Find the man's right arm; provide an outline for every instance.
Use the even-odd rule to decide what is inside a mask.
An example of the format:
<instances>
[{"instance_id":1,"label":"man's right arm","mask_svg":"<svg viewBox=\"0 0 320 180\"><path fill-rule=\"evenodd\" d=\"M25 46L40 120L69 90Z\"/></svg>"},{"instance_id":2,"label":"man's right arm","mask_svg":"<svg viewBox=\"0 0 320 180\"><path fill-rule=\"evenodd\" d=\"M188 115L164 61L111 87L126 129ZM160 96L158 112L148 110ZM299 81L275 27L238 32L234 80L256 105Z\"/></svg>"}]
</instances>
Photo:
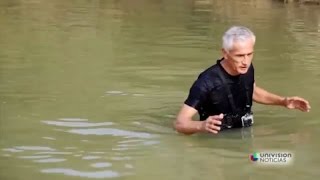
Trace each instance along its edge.
<instances>
[{"instance_id":1,"label":"man's right arm","mask_svg":"<svg viewBox=\"0 0 320 180\"><path fill-rule=\"evenodd\" d=\"M174 123L174 128L180 133L182 133L188 135L201 132L208 132L212 133L217 134L220 129L219 125L221 125L221 120L223 119L223 115L212 116L208 117L208 119L204 121L195 121L191 118L197 113L197 110L192 107L185 104L184 104L181 109L177 116L176 120Z\"/></svg>"},{"instance_id":2,"label":"man's right arm","mask_svg":"<svg viewBox=\"0 0 320 180\"><path fill-rule=\"evenodd\" d=\"M179 132L185 134L190 134L197 133L202 131L202 122L200 121L194 121L192 120L193 116L197 113L197 110L192 107L188 106L189 105L184 104L180 110L180 111L177 116L176 120L174 123L174 128Z\"/></svg>"},{"instance_id":3,"label":"man's right arm","mask_svg":"<svg viewBox=\"0 0 320 180\"><path fill-rule=\"evenodd\" d=\"M217 134L220 129L219 125L221 124L221 120L224 116L222 114L218 116L210 116L204 121L195 121L193 120L193 116L198 113L198 109L206 100L208 96L209 89L206 82L206 78L202 76L202 77L198 76L200 77L195 81L190 89L189 94L183 105L180 110L174 123L174 128L180 133L186 134L188 135L201 132L209 132Z\"/></svg>"}]
</instances>

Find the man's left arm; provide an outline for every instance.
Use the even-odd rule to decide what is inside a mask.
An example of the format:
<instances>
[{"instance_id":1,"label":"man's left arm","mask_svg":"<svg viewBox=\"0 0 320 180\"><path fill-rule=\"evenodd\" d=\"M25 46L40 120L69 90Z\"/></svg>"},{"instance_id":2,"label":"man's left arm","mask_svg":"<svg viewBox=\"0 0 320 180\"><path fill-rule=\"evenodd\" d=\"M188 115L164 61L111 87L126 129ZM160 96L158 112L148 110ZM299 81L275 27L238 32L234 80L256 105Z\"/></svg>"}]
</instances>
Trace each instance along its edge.
<instances>
[{"instance_id":1,"label":"man's left arm","mask_svg":"<svg viewBox=\"0 0 320 180\"><path fill-rule=\"evenodd\" d=\"M274 94L263 89L259 87L254 83L253 100L258 103L268 105L276 105L283 106L289 109L298 109L304 112L309 112L310 108L311 108L308 101L300 97L295 96L293 97L284 97Z\"/></svg>"}]
</instances>

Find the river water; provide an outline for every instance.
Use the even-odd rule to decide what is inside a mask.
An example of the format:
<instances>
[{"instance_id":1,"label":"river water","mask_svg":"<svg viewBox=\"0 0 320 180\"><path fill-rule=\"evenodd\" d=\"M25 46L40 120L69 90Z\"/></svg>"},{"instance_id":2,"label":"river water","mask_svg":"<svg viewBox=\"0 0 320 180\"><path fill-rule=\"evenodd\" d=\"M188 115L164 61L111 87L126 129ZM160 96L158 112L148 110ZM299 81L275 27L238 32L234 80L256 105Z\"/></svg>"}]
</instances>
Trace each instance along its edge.
<instances>
[{"instance_id":1,"label":"river water","mask_svg":"<svg viewBox=\"0 0 320 180\"><path fill-rule=\"evenodd\" d=\"M0 5L0 180L81 179L127 179L152 180L239 179L317 179L320 175L320 144L317 139L320 135L319 104L320 78L320 6L293 4L284 4L278 1L256 0L246 1L226 0L179 0L175 1L163 0L75 1L1 0ZM199 134L190 136L180 135L173 130L172 123L188 92L191 85L199 73L221 57L220 48L222 33L232 25L244 25L256 32L257 40L254 59L256 83L268 90L284 96L301 96L309 100L312 108L308 114L279 107L254 104L255 125L250 128L222 133L216 136ZM291 152L294 156L293 164L283 167L276 166L268 167L258 166L248 158L251 153L271 150Z\"/></svg>"}]
</instances>

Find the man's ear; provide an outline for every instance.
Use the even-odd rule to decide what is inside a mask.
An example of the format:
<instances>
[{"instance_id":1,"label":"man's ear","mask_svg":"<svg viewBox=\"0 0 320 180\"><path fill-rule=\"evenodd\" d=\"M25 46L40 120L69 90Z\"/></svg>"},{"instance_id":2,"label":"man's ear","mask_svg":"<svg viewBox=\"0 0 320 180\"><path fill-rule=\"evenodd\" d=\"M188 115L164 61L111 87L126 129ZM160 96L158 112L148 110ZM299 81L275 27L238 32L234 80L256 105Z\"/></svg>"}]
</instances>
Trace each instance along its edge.
<instances>
[{"instance_id":1,"label":"man's ear","mask_svg":"<svg viewBox=\"0 0 320 180\"><path fill-rule=\"evenodd\" d=\"M227 51L226 50L222 48L222 50L221 48L222 54L224 59L228 59L227 56Z\"/></svg>"}]
</instances>

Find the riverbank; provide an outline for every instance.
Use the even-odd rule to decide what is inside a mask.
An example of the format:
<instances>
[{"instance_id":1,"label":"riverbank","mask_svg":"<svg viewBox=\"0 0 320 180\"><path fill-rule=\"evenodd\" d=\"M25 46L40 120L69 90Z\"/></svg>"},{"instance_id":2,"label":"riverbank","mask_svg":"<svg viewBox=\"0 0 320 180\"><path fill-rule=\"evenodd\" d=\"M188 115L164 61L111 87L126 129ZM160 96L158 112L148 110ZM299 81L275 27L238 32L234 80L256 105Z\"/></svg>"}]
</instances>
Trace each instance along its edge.
<instances>
[{"instance_id":1,"label":"riverbank","mask_svg":"<svg viewBox=\"0 0 320 180\"><path fill-rule=\"evenodd\" d=\"M316 5L320 5L320 0L279 0L282 1L285 3L298 3Z\"/></svg>"}]
</instances>

